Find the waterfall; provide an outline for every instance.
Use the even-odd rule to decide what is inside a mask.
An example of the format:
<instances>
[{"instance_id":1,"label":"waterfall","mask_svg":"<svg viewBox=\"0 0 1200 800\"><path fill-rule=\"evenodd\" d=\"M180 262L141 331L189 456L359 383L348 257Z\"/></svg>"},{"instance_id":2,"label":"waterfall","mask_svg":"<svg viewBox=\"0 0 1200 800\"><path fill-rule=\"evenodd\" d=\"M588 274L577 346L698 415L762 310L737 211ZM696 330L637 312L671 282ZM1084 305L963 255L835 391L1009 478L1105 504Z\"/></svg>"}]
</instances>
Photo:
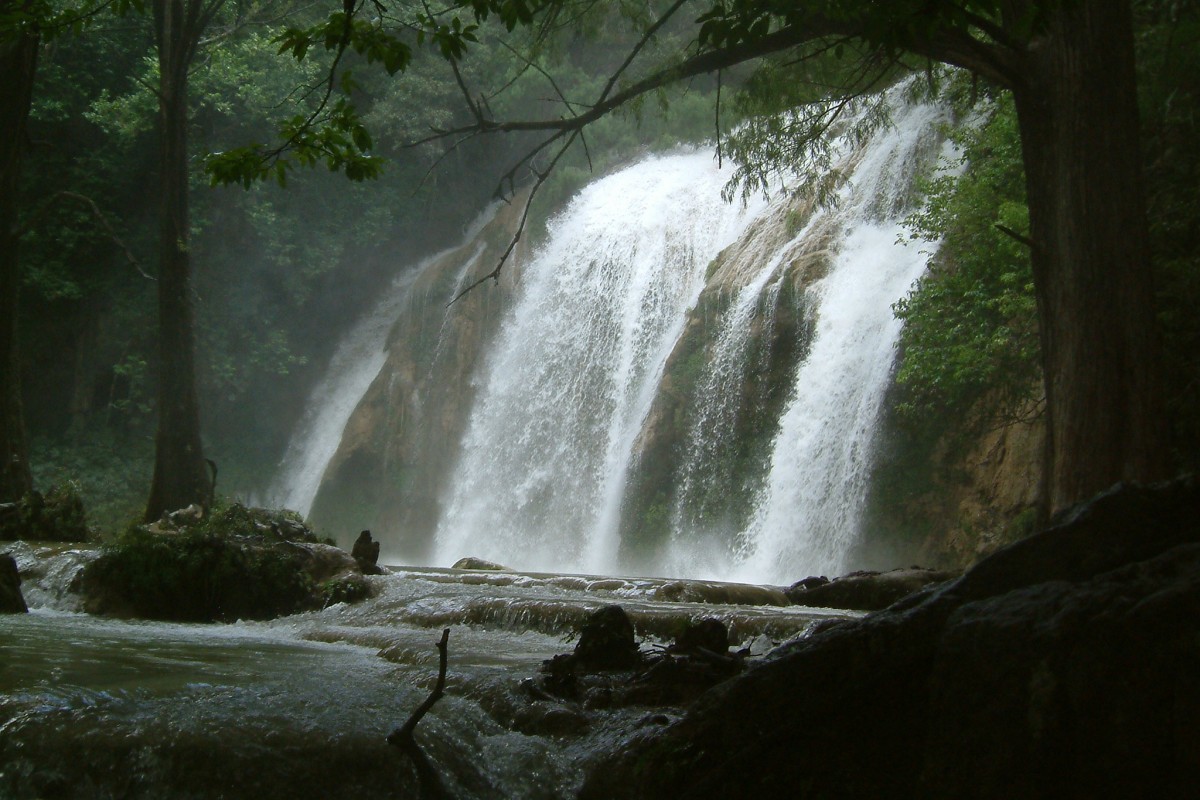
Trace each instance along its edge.
<instances>
[{"instance_id":1,"label":"waterfall","mask_svg":"<svg viewBox=\"0 0 1200 800\"><path fill-rule=\"evenodd\" d=\"M876 429L892 369L899 326L890 309L922 272L931 243L901 242L920 176L928 173L944 149L946 113L940 106L904 102L904 85L889 91L891 122L865 137L845 134L830 147L832 168L843 178L831 204L822 205L782 190L738 204L720 198L729 174L707 150L652 156L586 186L549 225L544 243L508 273L503 302L496 307L486 285L446 314L440 307L416 336L403 359L384 353L390 316L420 299L413 283L428 270L434 304L491 255L478 255L504 237L486 232L452 258L410 272L340 348L277 483L284 504L306 513L319 487L323 506L334 463L358 465L341 479L343 520L332 533L371 526L391 560L446 564L471 555L528 570L658 574L782 583L813 574L838 574L855 566L850 557L859 543ZM338 445L356 406L368 406L348 437ZM471 302L498 308L485 326Z\"/></svg>"},{"instance_id":2,"label":"waterfall","mask_svg":"<svg viewBox=\"0 0 1200 800\"><path fill-rule=\"evenodd\" d=\"M649 159L587 187L552 226L548 243L524 270L522 293L494 348L463 444L464 456L452 479L437 537L437 558L452 561L467 553L506 562L518 557L525 567L609 571L617 568L617 530L628 460L659 383L663 366L704 283L707 264L743 231L761 205L726 204L719 195L726 178L708 152Z\"/></svg>"},{"instance_id":3,"label":"waterfall","mask_svg":"<svg viewBox=\"0 0 1200 800\"><path fill-rule=\"evenodd\" d=\"M927 256L919 246L897 245L915 174L937 154L942 111L932 105L896 108L894 123L862 145L843 140L834 161L848 176L832 208L810 208L807 222L789 239L778 231L795 201L785 195L745 207L719 203L721 175L705 154L655 158L589 186L552 228L549 242L528 270L518 303L492 353L437 534L437 558L448 562L468 553L532 568L595 571L642 569L761 581L787 581L814 572L838 573L857 536L869 473L873 433L890 375L898 326L889 309L921 273ZM656 393L664 390L664 368L706 283L714 256L740 238L747 239L723 270L740 273L732 301L714 325L693 404L684 456L675 469L670 539L665 555L640 565L620 562L619 516L629 513L626 482ZM734 530L712 530L730 522L687 513L689 494L725 494L731 479L723 443L737 429L738 397L747 372L760 368L750 354L753 320L759 337L771 337L771 312L795 262L816 251L828 260L827 275L807 283L801 302L810 313L811 341L795 375L748 519Z\"/></svg>"},{"instance_id":4,"label":"waterfall","mask_svg":"<svg viewBox=\"0 0 1200 800\"><path fill-rule=\"evenodd\" d=\"M770 582L791 581L809 574L840 574L853 567L846 559L858 540L871 467L874 435L891 372L900 325L890 309L925 269L928 243L901 244L914 179L940 150L944 110L930 104L896 108L892 126L875 134L864 149L843 148L843 159L853 159L850 174L833 207L819 210L743 290L720 324L714 359L710 362L706 387L684 468L684 477L718 460L722 434L732 429L736 406L727 399L755 365L744 355L749 318L765 286L778 286L779 263L803 248L831 250L827 275L807 286L804 305L814 326L806 354L796 370L792 391L772 443L764 481L756 495L750 517L734 538L726 537L717 544L695 538L704 521L676 516L669 567L691 574ZM686 479L679 484L682 499L690 487Z\"/></svg>"}]
</instances>

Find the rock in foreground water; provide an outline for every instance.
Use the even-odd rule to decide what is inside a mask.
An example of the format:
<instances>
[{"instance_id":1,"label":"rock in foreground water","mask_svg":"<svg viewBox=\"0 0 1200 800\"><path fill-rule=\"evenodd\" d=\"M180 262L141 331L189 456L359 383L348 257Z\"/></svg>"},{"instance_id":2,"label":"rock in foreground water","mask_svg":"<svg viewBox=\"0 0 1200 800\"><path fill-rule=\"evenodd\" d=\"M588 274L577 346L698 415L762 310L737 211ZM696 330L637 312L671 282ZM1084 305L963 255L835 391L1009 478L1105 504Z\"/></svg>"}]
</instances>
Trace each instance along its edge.
<instances>
[{"instance_id":1,"label":"rock in foreground water","mask_svg":"<svg viewBox=\"0 0 1200 800\"><path fill-rule=\"evenodd\" d=\"M1118 488L1075 510L1060 524L994 554L951 583L911 597L883 611L832 626L776 650L763 664L705 693L681 720L661 730L645 732L591 772L580 798L707 798L796 796L818 798L1191 798L1200 782L1200 580L1200 492L1191 479L1151 488Z\"/></svg>"},{"instance_id":2,"label":"rock in foreground water","mask_svg":"<svg viewBox=\"0 0 1200 800\"><path fill-rule=\"evenodd\" d=\"M872 571L857 571L832 580L811 577L794 584L784 592L791 602L798 605L868 611L882 609L913 593L930 585L947 581L957 577L956 573L913 567L882 572Z\"/></svg>"},{"instance_id":3,"label":"rock in foreground water","mask_svg":"<svg viewBox=\"0 0 1200 800\"><path fill-rule=\"evenodd\" d=\"M21 578L14 557L9 553L2 553L0 557L0 613L26 613L28 609L20 589Z\"/></svg>"}]
</instances>

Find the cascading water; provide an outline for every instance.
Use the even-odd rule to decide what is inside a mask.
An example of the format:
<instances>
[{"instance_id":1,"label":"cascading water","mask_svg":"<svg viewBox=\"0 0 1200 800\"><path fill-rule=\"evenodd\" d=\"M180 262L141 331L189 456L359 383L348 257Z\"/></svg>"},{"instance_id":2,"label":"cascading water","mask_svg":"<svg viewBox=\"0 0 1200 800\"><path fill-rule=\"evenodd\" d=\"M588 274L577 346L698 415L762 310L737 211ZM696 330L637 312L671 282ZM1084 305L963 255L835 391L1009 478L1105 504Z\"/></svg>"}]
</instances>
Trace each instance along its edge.
<instances>
[{"instance_id":1,"label":"cascading water","mask_svg":"<svg viewBox=\"0 0 1200 800\"><path fill-rule=\"evenodd\" d=\"M450 628L447 693L421 722L417 735L445 785L445 796L467 799L575 797L589 762L646 725L646 705L605 702L596 706L552 701L527 690L543 661L573 648L567 638L595 609L620 602L643 637L662 647L690 618L719 618L752 661L818 621L856 615L787 605L780 589L699 582L480 572L423 568L370 577L374 598L269 621L206 625L111 619L73 612L81 600L72 590L79 568L99 555L95 550L20 542L10 544L32 613L0 616L0 798L198 798L231 797L344 799L424 796L409 760L384 740L428 697L438 671L438 628ZM678 708L657 706L657 719L674 717Z\"/></svg>"},{"instance_id":2,"label":"cascading water","mask_svg":"<svg viewBox=\"0 0 1200 800\"><path fill-rule=\"evenodd\" d=\"M833 144L831 162L843 180L830 207L781 192L743 204L721 201L726 178L708 151L648 158L586 187L549 227L545 245L508 272L496 314L471 304L492 304L493 287L482 287L446 312L443 295L464 283L469 242L456 258L416 271L437 309L413 312L382 366L387 314L364 322L343 348L361 355L341 359L313 397L320 411L296 437L277 495L288 506L307 512L320 486L314 514L335 536L372 527L391 563L450 563L471 555L527 569L686 575L778 582L850 568L870 473L874 430L890 375L898 327L890 308L924 269L926 243L899 244L917 176L931 169L942 147L945 112L935 105L906 103L902 85L885 97L893 122L865 138L847 134ZM495 258L480 253L513 234L488 229L474 245L474 266ZM391 305L401 307L421 291L398 283Z\"/></svg>"},{"instance_id":3,"label":"cascading water","mask_svg":"<svg viewBox=\"0 0 1200 800\"><path fill-rule=\"evenodd\" d=\"M743 247L740 289L710 337L705 372L697 384L686 455L676 468L670 546L650 563L619 563L618 517L624 512L626 482L655 392L672 390L662 384L664 367L703 288L712 258L753 224L762 229L783 224L786 196L746 208L717 200L723 178L705 154L653 159L592 185L573 203L526 275L527 283L492 355L438 531L438 559L449 562L467 553L532 567L590 571L651 570L782 583L813 572L839 572L856 537L869 474L873 430L888 383L898 329L890 307L921 273L927 256L919 246L897 246L914 176L929 167L939 150L942 111L933 105L896 106L893 124L860 145L842 141L839 167L848 175L834 208L814 210L800 231L770 249ZM760 337L788 272L801 253L824 252L828 274L801 292L814 332L768 455L764 453L765 475L747 521L734 530L704 531L705 521L685 512L687 495L722 471L711 464L723 458L720 440L734 431L739 385L756 366L748 354L749 330L757 313Z\"/></svg>"},{"instance_id":4,"label":"cascading water","mask_svg":"<svg viewBox=\"0 0 1200 800\"><path fill-rule=\"evenodd\" d=\"M525 568L569 567L600 572L616 569L618 522L628 460L661 376L662 368L703 285L706 267L720 250L735 240L756 213L757 206L730 206L719 199L725 178L705 152L648 160L587 187L553 227L550 241L525 270L523 293L495 345L463 445L464 456L450 483L450 496L437 532L437 558L453 561L465 553L506 561L518 559Z\"/></svg>"},{"instance_id":5,"label":"cascading water","mask_svg":"<svg viewBox=\"0 0 1200 800\"><path fill-rule=\"evenodd\" d=\"M757 496L751 518L735 540L733 551L702 554L710 566L702 568L696 553L690 553L692 573L717 572L721 577L760 581L792 581L799 575L819 573L839 574L849 569L846 559L857 539L870 475L873 438L892 367L900 325L890 307L922 273L928 256L919 245L899 246L914 176L927 169L940 144L939 124L945 121L943 109L928 104L897 108L893 126L877 133L864 149L844 154L857 159L835 207L818 211L801 233L783 249L784 253L802 246L811 235L834 236L828 275L807 287L807 305L814 315L815 327L808 351L796 373L792 395L777 427L764 484ZM737 330L746 328L745 309L778 271L778 259L769 262L724 320L718 343L738 339ZM674 531L675 553L686 547L689 531L678 528ZM721 426L709 421L695 432L693 439ZM731 371L727 361L717 358L709 369Z\"/></svg>"}]
</instances>

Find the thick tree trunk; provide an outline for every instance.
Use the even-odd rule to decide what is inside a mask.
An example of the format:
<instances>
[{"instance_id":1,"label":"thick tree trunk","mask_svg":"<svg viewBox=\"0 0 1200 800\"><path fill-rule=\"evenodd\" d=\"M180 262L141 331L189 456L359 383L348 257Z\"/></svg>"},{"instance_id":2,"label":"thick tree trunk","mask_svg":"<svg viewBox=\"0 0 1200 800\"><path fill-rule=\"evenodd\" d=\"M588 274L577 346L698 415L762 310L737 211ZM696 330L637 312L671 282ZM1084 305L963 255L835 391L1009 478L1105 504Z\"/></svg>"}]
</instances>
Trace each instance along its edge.
<instances>
[{"instance_id":1,"label":"thick tree trunk","mask_svg":"<svg viewBox=\"0 0 1200 800\"><path fill-rule=\"evenodd\" d=\"M1026 56L1022 80L1014 88L1024 152L1048 415L1046 500L1051 514L1123 480L1154 481L1169 474L1168 443L1160 374L1160 359L1141 172L1131 19L1128 4L1111 0L1083 0L1068 4L1051 18L1049 30L1033 42Z\"/></svg>"},{"instance_id":2,"label":"thick tree trunk","mask_svg":"<svg viewBox=\"0 0 1200 800\"><path fill-rule=\"evenodd\" d=\"M38 40L37 35L26 33L0 42L0 189L0 502L15 501L29 492L32 486L21 398L18 320L20 277L18 250L18 212L17 193L21 159L36 67Z\"/></svg>"},{"instance_id":3,"label":"thick tree trunk","mask_svg":"<svg viewBox=\"0 0 1200 800\"><path fill-rule=\"evenodd\" d=\"M166 512L197 503L207 508L211 500L211 484L202 450L195 376L193 309L190 282L187 126L188 70L195 41L184 14L184 4L175 0L160 0L155 10L160 66L160 170L159 203L161 216L158 289L159 307L158 421L154 475L145 516L149 522Z\"/></svg>"}]
</instances>

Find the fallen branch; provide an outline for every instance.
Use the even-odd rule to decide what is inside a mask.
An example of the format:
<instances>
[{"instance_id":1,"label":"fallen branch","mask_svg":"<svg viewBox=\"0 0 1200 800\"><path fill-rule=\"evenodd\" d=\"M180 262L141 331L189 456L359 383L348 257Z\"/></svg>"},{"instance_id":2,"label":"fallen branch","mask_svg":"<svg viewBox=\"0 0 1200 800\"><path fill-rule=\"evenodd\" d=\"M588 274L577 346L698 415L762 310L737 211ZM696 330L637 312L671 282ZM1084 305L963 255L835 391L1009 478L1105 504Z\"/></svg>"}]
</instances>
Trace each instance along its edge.
<instances>
[{"instance_id":1,"label":"fallen branch","mask_svg":"<svg viewBox=\"0 0 1200 800\"><path fill-rule=\"evenodd\" d=\"M447 666L447 648L449 628L443 630L441 638L437 645L439 652L439 672L435 686L431 693L411 715L403 725L392 732L386 739L387 743L398 747L411 758L417 773L420 789L420 796L432 800L450 797L433 763L417 743L414 736L415 727L423 717L444 694Z\"/></svg>"}]
</instances>

